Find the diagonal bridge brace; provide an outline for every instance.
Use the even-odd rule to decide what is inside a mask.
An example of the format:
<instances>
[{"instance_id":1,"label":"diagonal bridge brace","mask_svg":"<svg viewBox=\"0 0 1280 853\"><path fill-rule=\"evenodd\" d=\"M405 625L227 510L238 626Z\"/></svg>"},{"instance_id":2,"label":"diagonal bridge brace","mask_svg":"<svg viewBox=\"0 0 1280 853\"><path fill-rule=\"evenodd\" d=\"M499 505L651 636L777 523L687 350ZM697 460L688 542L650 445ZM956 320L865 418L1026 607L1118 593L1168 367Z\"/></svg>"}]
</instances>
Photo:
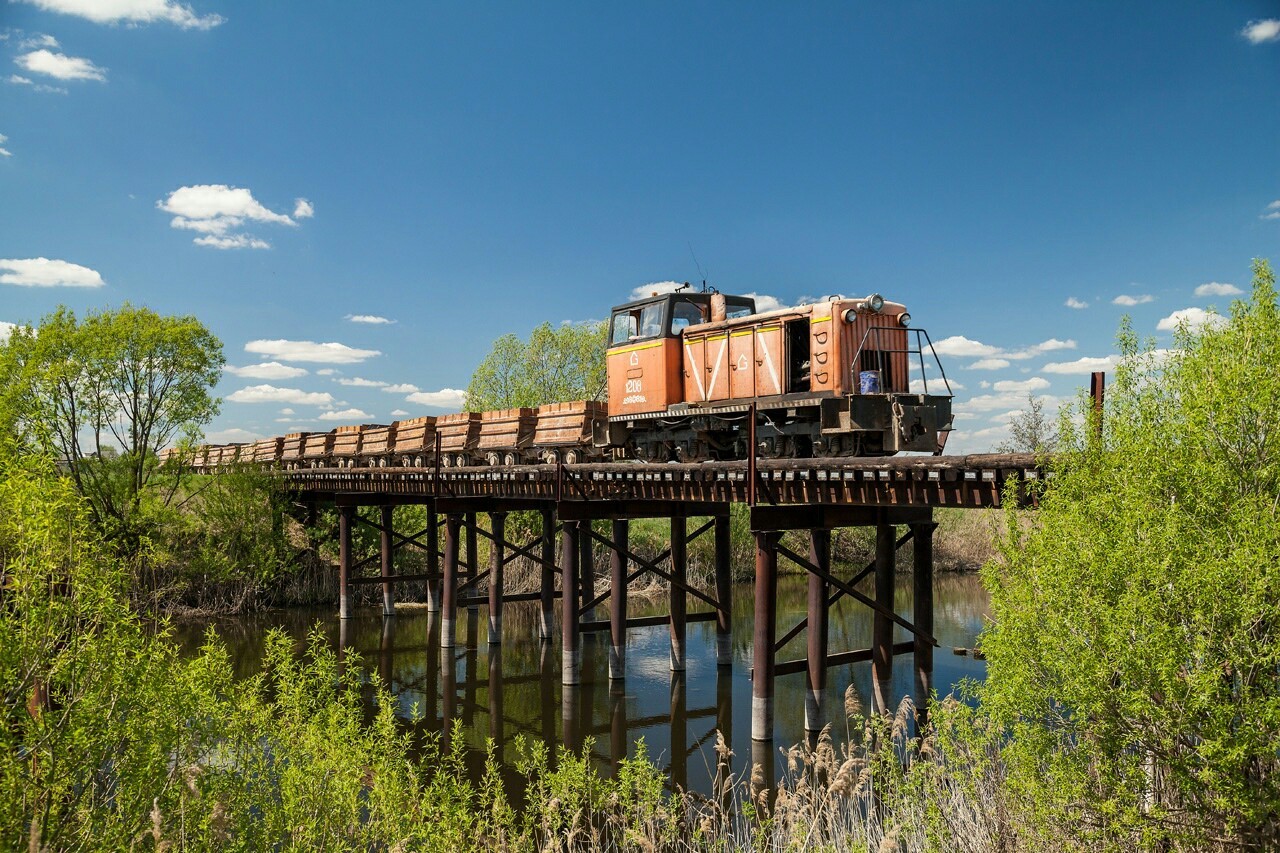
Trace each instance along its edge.
<instances>
[{"instance_id":1,"label":"diagonal bridge brace","mask_svg":"<svg viewBox=\"0 0 1280 853\"><path fill-rule=\"evenodd\" d=\"M650 563L636 559L635 562L640 562L641 566L626 577L625 582L628 586L634 581L650 570L653 564L659 564L670 557L672 549L668 548L663 551ZM598 595L589 602L581 606L579 615L586 615L589 611L609 598L612 591L611 587ZM685 538L686 545L693 541L713 527L714 519L705 523ZM599 541L612 550L616 545L608 539L593 533ZM721 609L717 603L716 608Z\"/></svg>"},{"instance_id":2,"label":"diagonal bridge brace","mask_svg":"<svg viewBox=\"0 0 1280 853\"><path fill-rule=\"evenodd\" d=\"M606 537L591 530L590 535L596 541L604 545L617 550L630 560L642 566L645 570L653 573L666 580L672 585L682 590L718 610L722 609L721 604L694 587L676 580L672 574L652 563L637 556L627 548L619 548Z\"/></svg>"}]
</instances>

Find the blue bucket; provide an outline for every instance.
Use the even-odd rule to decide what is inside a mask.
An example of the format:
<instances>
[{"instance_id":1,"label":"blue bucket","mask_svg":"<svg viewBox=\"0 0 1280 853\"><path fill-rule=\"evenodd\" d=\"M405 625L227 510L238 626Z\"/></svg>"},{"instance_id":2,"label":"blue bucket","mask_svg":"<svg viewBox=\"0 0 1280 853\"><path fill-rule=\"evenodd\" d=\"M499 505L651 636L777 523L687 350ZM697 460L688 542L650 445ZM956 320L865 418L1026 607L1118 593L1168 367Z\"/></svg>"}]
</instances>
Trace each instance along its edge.
<instances>
[{"instance_id":1,"label":"blue bucket","mask_svg":"<svg viewBox=\"0 0 1280 853\"><path fill-rule=\"evenodd\" d=\"M865 370L860 372L859 377L859 389L861 394L877 394L881 393L881 373L877 370Z\"/></svg>"}]
</instances>

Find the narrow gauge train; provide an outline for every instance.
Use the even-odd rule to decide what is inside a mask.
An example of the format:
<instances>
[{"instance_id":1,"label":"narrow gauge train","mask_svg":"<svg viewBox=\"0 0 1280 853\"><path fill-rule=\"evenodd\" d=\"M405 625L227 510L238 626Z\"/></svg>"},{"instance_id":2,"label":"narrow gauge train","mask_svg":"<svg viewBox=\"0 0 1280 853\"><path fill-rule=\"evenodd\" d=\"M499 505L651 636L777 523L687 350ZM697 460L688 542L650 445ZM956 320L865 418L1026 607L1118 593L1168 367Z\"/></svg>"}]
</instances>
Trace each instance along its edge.
<instances>
[{"instance_id":1,"label":"narrow gauge train","mask_svg":"<svg viewBox=\"0 0 1280 853\"><path fill-rule=\"evenodd\" d=\"M910 327L906 308L874 294L863 299L835 299L757 314L753 298L684 290L657 294L614 308L609 322L607 348L608 402L578 401L488 412L470 412L340 428L324 433L295 433L250 443L196 447L184 461L197 469L212 470L239 463L265 467L411 467L575 463L619 458L655 462L746 458L749 452L748 412L756 410L755 453L762 458L890 455L902 451L940 453L951 428L951 390L925 330ZM930 365L945 393L928 394Z\"/></svg>"}]
</instances>

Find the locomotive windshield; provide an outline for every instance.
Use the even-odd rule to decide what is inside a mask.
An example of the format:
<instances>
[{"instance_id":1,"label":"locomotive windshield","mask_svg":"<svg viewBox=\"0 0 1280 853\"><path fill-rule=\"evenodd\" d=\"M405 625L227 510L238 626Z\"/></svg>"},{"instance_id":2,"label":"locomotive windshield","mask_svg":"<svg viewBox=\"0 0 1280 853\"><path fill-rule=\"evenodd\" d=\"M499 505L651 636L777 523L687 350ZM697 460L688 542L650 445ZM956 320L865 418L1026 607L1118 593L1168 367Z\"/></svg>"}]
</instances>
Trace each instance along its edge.
<instances>
[{"instance_id":1,"label":"locomotive windshield","mask_svg":"<svg viewBox=\"0 0 1280 853\"><path fill-rule=\"evenodd\" d=\"M663 301L637 306L631 306L616 310L613 316L610 345L615 346L634 340L659 336L662 330Z\"/></svg>"}]
</instances>

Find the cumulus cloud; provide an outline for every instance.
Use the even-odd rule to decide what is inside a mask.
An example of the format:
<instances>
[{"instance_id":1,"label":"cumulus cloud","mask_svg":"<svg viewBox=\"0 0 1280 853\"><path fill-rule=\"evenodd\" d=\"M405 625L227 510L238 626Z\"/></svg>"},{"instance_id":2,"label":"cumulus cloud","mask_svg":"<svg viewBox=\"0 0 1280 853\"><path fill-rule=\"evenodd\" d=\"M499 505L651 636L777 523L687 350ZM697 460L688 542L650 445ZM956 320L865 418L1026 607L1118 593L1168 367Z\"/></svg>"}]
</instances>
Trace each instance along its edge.
<instances>
[{"instance_id":1,"label":"cumulus cloud","mask_svg":"<svg viewBox=\"0 0 1280 853\"><path fill-rule=\"evenodd\" d=\"M56 48L60 46L58 40L51 35L38 33L22 39L18 43L19 50L27 50L35 48Z\"/></svg>"},{"instance_id":2,"label":"cumulus cloud","mask_svg":"<svg viewBox=\"0 0 1280 853\"><path fill-rule=\"evenodd\" d=\"M779 300L775 297L770 295L751 292L742 295L755 300L757 313L762 313L781 309L787 307Z\"/></svg>"},{"instance_id":3,"label":"cumulus cloud","mask_svg":"<svg viewBox=\"0 0 1280 853\"><path fill-rule=\"evenodd\" d=\"M1024 405L1026 401L1026 392L1007 391L993 394L978 395L962 402L958 402L954 404L957 411L968 414L992 412L1003 410L1008 411ZM1039 398L1050 408L1055 407L1059 401L1057 397L1045 395Z\"/></svg>"},{"instance_id":4,"label":"cumulus cloud","mask_svg":"<svg viewBox=\"0 0 1280 853\"><path fill-rule=\"evenodd\" d=\"M1073 375L1078 374L1087 374L1097 371L1106 371L1114 369L1119 361L1119 355L1109 355L1102 357L1083 357L1071 362L1055 362L1047 364L1040 370L1045 373Z\"/></svg>"},{"instance_id":5,"label":"cumulus cloud","mask_svg":"<svg viewBox=\"0 0 1280 853\"><path fill-rule=\"evenodd\" d=\"M293 215L295 219L310 218L314 215L314 207L307 199L301 198L295 199L295 207Z\"/></svg>"},{"instance_id":6,"label":"cumulus cloud","mask_svg":"<svg viewBox=\"0 0 1280 853\"><path fill-rule=\"evenodd\" d=\"M23 0L44 10L84 18L98 24L123 24L137 25L158 22L171 23L181 28L208 30L221 24L226 20L218 14L199 15L188 5L170 0L80 0Z\"/></svg>"},{"instance_id":7,"label":"cumulus cloud","mask_svg":"<svg viewBox=\"0 0 1280 853\"><path fill-rule=\"evenodd\" d=\"M632 289L630 296L630 300L637 300L656 295L675 292L684 289L693 289L687 283L672 281L662 281L642 285Z\"/></svg>"},{"instance_id":8,"label":"cumulus cloud","mask_svg":"<svg viewBox=\"0 0 1280 853\"><path fill-rule=\"evenodd\" d=\"M465 390L445 388L438 391L419 391L409 394L405 399L409 402L431 407L457 409L461 409L465 401Z\"/></svg>"},{"instance_id":9,"label":"cumulus cloud","mask_svg":"<svg viewBox=\"0 0 1280 853\"><path fill-rule=\"evenodd\" d=\"M253 197L249 189L222 184L182 186L156 203L157 208L174 216L170 223L172 228L196 231L204 235L193 240L196 244L222 249L245 248L270 248L270 244L256 236L237 231L247 222L296 226L295 220L284 214L272 211Z\"/></svg>"},{"instance_id":10,"label":"cumulus cloud","mask_svg":"<svg viewBox=\"0 0 1280 853\"><path fill-rule=\"evenodd\" d=\"M213 444L244 443L254 441L263 437L261 434L238 428L230 428L211 432L206 435L206 440Z\"/></svg>"},{"instance_id":11,"label":"cumulus cloud","mask_svg":"<svg viewBox=\"0 0 1280 853\"><path fill-rule=\"evenodd\" d=\"M409 394L418 392L420 389L415 385L408 383L401 383L386 386L382 390L391 393L402 393Z\"/></svg>"},{"instance_id":12,"label":"cumulus cloud","mask_svg":"<svg viewBox=\"0 0 1280 853\"><path fill-rule=\"evenodd\" d=\"M74 80L92 80L105 82L107 69L98 66L89 60L81 57L73 57L42 48L17 56L14 61L17 65L27 71L65 81Z\"/></svg>"},{"instance_id":13,"label":"cumulus cloud","mask_svg":"<svg viewBox=\"0 0 1280 853\"><path fill-rule=\"evenodd\" d=\"M1206 327L1220 326L1227 322L1226 318L1197 307L1191 307L1176 311L1161 319L1156 326L1159 331L1174 331L1184 324L1190 331L1196 331Z\"/></svg>"},{"instance_id":14,"label":"cumulus cloud","mask_svg":"<svg viewBox=\"0 0 1280 853\"><path fill-rule=\"evenodd\" d=\"M967 369L974 370L997 370L1006 368L1010 366L1011 362L1003 358L984 358L978 360L967 366Z\"/></svg>"},{"instance_id":15,"label":"cumulus cloud","mask_svg":"<svg viewBox=\"0 0 1280 853\"><path fill-rule=\"evenodd\" d=\"M1270 203L1266 209L1268 212L1261 215L1260 218L1266 220L1271 220L1280 219L1280 200L1277 200Z\"/></svg>"},{"instance_id":16,"label":"cumulus cloud","mask_svg":"<svg viewBox=\"0 0 1280 853\"><path fill-rule=\"evenodd\" d=\"M379 325L386 324L392 324L398 321L376 315L362 314L348 314L343 318L354 323Z\"/></svg>"},{"instance_id":17,"label":"cumulus cloud","mask_svg":"<svg viewBox=\"0 0 1280 853\"><path fill-rule=\"evenodd\" d=\"M1021 349L1009 351L1002 351L998 354L1005 358L1016 360L1026 360L1049 352L1074 349L1078 346L1076 341L1069 339L1064 341L1053 337L1042 342Z\"/></svg>"},{"instance_id":18,"label":"cumulus cloud","mask_svg":"<svg viewBox=\"0 0 1280 853\"><path fill-rule=\"evenodd\" d=\"M260 340L251 341L244 346L246 351L282 361L340 364L360 363L372 357L382 355L380 351L355 348L336 342L319 343L310 341Z\"/></svg>"},{"instance_id":19,"label":"cumulus cloud","mask_svg":"<svg viewBox=\"0 0 1280 853\"><path fill-rule=\"evenodd\" d=\"M349 409L329 411L323 413L318 416L319 420L326 421L351 421L371 418L372 415L357 408L347 408Z\"/></svg>"},{"instance_id":20,"label":"cumulus cloud","mask_svg":"<svg viewBox=\"0 0 1280 853\"><path fill-rule=\"evenodd\" d=\"M306 392L299 389L278 387L267 384L245 387L226 397L227 401L245 403L283 403L309 405L332 405L333 396L326 392Z\"/></svg>"},{"instance_id":21,"label":"cumulus cloud","mask_svg":"<svg viewBox=\"0 0 1280 853\"><path fill-rule=\"evenodd\" d=\"M223 369L227 372L240 377L258 379L281 379L294 378L307 375L308 371L304 368L289 366L273 361L239 367L228 365Z\"/></svg>"},{"instance_id":22,"label":"cumulus cloud","mask_svg":"<svg viewBox=\"0 0 1280 853\"><path fill-rule=\"evenodd\" d=\"M1069 297L1064 304L1067 307L1079 310L1087 309L1090 306L1088 302L1073 297Z\"/></svg>"},{"instance_id":23,"label":"cumulus cloud","mask_svg":"<svg viewBox=\"0 0 1280 853\"><path fill-rule=\"evenodd\" d=\"M280 410L280 415L294 415L295 411L291 408L284 408Z\"/></svg>"},{"instance_id":24,"label":"cumulus cloud","mask_svg":"<svg viewBox=\"0 0 1280 853\"><path fill-rule=\"evenodd\" d=\"M5 321L0 321L0 342L6 341L14 329L17 328L17 324Z\"/></svg>"},{"instance_id":25,"label":"cumulus cloud","mask_svg":"<svg viewBox=\"0 0 1280 853\"><path fill-rule=\"evenodd\" d=\"M394 417L406 416L410 413L406 410L400 409L394 409L390 414Z\"/></svg>"},{"instance_id":26,"label":"cumulus cloud","mask_svg":"<svg viewBox=\"0 0 1280 853\"><path fill-rule=\"evenodd\" d=\"M334 381L343 386L362 387L375 387L382 388L387 386L387 382L366 379L358 377L353 377L349 378L339 378Z\"/></svg>"},{"instance_id":27,"label":"cumulus cloud","mask_svg":"<svg viewBox=\"0 0 1280 853\"><path fill-rule=\"evenodd\" d=\"M1210 282L1199 285L1195 289L1194 294L1199 297L1214 296L1228 296L1241 295L1243 291L1235 285L1229 283Z\"/></svg>"},{"instance_id":28,"label":"cumulus cloud","mask_svg":"<svg viewBox=\"0 0 1280 853\"><path fill-rule=\"evenodd\" d=\"M1005 380L995 382L992 387L994 391L1005 393L1029 393L1047 388L1050 383L1041 377L1033 377L1026 380Z\"/></svg>"},{"instance_id":29,"label":"cumulus cloud","mask_svg":"<svg viewBox=\"0 0 1280 853\"><path fill-rule=\"evenodd\" d=\"M12 156L11 152L4 148L3 145L8 141L8 137L0 133L0 156L7 157Z\"/></svg>"},{"instance_id":30,"label":"cumulus cloud","mask_svg":"<svg viewBox=\"0 0 1280 853\"><path fill-rule=\"evenodd\" d=\"M1280 40L1280 19L1261 19L1249 22L1241 31L1241 35L1253 45Z\"/></svg>"},{"instance_id":31,"label":"cumulus cloud","mask_svg":"<svg viewBox=\"0 0 1280 853\"><path fill-rule=\"evenodd\" d=\"M931 377L928 386L928 393L935 394L945 394L948 387L953 391L964 390L965 386L954 379L948 378L946 383L939 377ZM911 379L909 385L909 391L916 394L925 393L926 387L923 379Z\"/></svg>"},{"instance_id":32,"label":"cumulus cloud","mask_svg":"<svg viewBox=\"0 0 1280 853\"><path fill-rule=\"evenodd\" d=\"M967 357L976 357L980 359L969 365L967 369L990 370L1007 368L1013 360L1026 360L1049 352L1076 348L1076 341L1051 338L1036 344L1016 349L1005 349L987 344L961 336L951 336L935 343L932 348L940 356Z\"/></svg>"},{"instance_id":33,"label":"cumulus cloud","mask_svg":"<svg viewBox=\"0 0 1280 853\"><path fill-rule=\"evenodd\" d=\"M1132 295L1122 294L1117 296L1112 300L1112 304L1129 307L1149 303L1154 301L1155 297L1149 294Z\"/></svg>"},{"instance_id":34,"label":"cumulus cloud","mask_svg":"<svg viewBox=\"0 0 1280 853\"><path fill-rule=\"evenodd\" d=\"M960 357L981 356L994 356L1000 352L1000 348L986 344L957 335L940 340L933 344L933 349L939 356L956 356Z\"/></svg>"},{"instance_id":35,"label":"cumulus cloud","mask_svg":"<svg viewBox=\"0 0 1280 853\"><path fill-rule=\"evenodd\" d=\"M31 86L35 91L42 92L53 93L66 95L69 91L63 87L54 86L43 84L37 84L29 78L16 74L12 74L6 79L10 83L16 85Z\"/></svg>"},{"instance_id":36,"label":"cumulus cloud","mask_svg":"<svg viewBox=\"0 0 1280 853\"><path fill-rule=\"evenodd\" d=\"M32 259L0 259L0 284L34 287L85 287L94 288L103 286L104 282L100 274L96 271L87 267L61 260L40 257Z\"/></svg>"}]
</instances>

